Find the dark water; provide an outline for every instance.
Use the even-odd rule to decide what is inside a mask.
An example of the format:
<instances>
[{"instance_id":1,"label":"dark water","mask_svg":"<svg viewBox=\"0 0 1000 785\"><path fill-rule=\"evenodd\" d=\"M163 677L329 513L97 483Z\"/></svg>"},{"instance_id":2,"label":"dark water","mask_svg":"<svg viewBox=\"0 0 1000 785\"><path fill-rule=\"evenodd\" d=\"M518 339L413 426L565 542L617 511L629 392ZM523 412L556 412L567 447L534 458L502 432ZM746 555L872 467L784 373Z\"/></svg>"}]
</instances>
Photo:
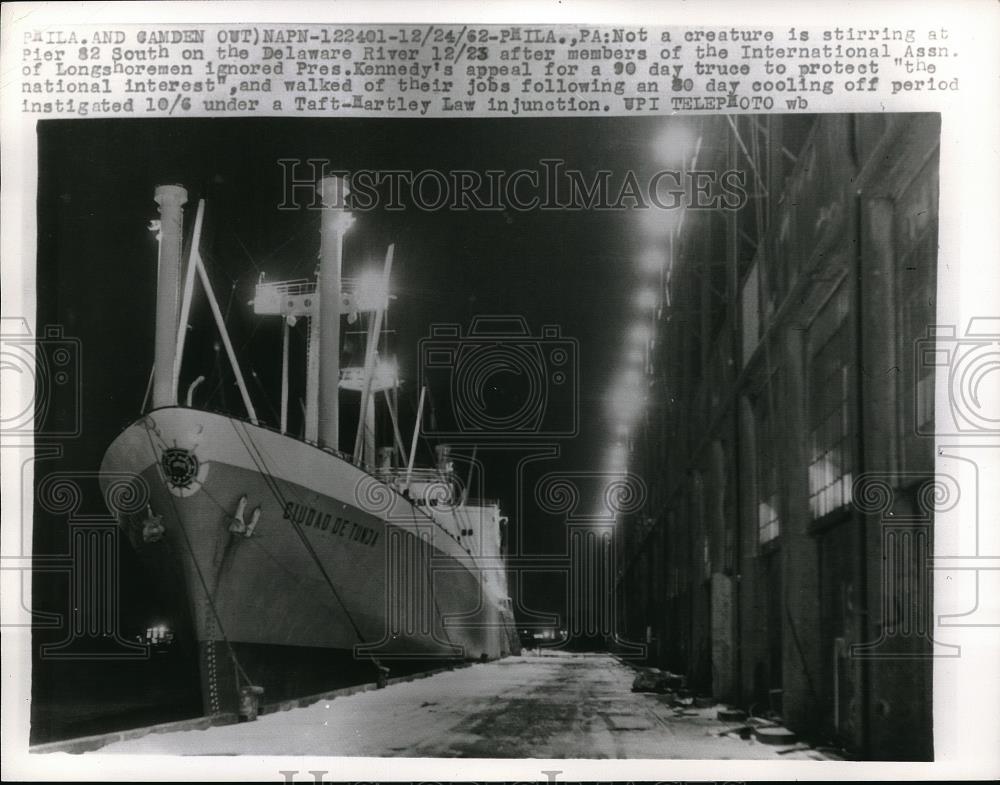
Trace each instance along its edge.
<instances>
[{"instance_id":1,"label":"dark water","mask_svg":"<svg viewBox=\"0 0 1000 785\"><path fill-rule=\"evenodd\" d=\"M33 669L30 744L35 744L138 727L199 716L202 710L196 659L179 652L152 656L146 661L89 661L85 660L43 661L36 656Z\"/></svg>"},{"instance_id":2,"label":"dark water","mask_svg":"<svg viewBox=\"0 0 1000 785\"><path fill-rule=\"evenodd\" d=\"M196 648L182 644L143 660L63 660L41 659L36 645L33 669L30 744L37 744L140 727L202 716L202 704ZM253 657L248 647L236 647L241 660L254 681L265 684L264 704L375 681L375 669L370 660L357 660L345 654L307 649L291 652L295 647L254 647ZM440 661L385 662L390 669L390 676L402 676L434 669L447 663Z\"/></svg>"},{"instance_id":3,"label":"dark water","mask_svg":"<svg viewBox=\"0 0 1000 785\"><path fill-rule=\"evenodd\" d=\"M78 614L68 613L73 595L64 577L59 580L41 571L33 577L36 603L61 618L60 627L33 629L30 744L38 744L203 716L198 649L185 596L169 589L178 582L157 572L164 566L139 560L127 546L118 553L120 589L118 617L122 640L132 640L151 624L166 624L176 634L172 644L155 654L128 650L128 644L108 637L71 637L69 627L91 628L104 617L88 606ZM356 660L351 652L286 646L252 646L234 643L234 651L252 682L265 687L264 704L376 681L376 670L370 659ZM386 662L393 677L440 667L443 662L394 662ZM42 656L45 647L55 647L55 655ZM235 686L230 685L234 694L228 710L235 710Z\"/></svg>"}]
</instances>

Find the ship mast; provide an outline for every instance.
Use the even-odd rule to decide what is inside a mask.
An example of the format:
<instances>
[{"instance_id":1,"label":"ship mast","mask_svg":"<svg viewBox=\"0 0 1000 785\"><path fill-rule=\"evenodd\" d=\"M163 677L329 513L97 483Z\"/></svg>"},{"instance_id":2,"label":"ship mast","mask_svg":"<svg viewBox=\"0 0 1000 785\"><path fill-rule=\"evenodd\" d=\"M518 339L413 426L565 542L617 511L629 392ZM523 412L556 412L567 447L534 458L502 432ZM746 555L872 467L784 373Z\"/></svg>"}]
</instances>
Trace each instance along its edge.
<instances>
[{"instance_id":1,"label":"ship mast","mask_svg":"<svg viewBox=\"0 0 1000 785\"><path fill-rule=\"evenodd\" d=\"M287 431L288 367L288 329L301 317L308 318L305 421L305 440L318 443L323 448L339 452L339 390L358 391L360 400L359 420L352 456L354 463L375 466L374 423L376 396L380 391L386 394L398 384L395 374L378 362L378 344L383 319L388 303L388 283L392 264L393 246L389 246L379 283L366 278L348 279L343 278L343 238L354 219L344 205L349 191L346 182L337 176L322 178L316 187L323 206L319 267L316 281L298 280L271 283L260 277L252 304L257 315L279 315L283 318L281 432ZM342 368L340 362L341 317L347 315L352 323L360 314L370 314L364 366Z\"/></svg>"},{"instance_id":2,"label":"ship mast","mask_svg":"<svg viewBox=\"0 0 1000 785\"><path fill-rule=\"evenodd\" d=\"M320 181L318 192L324 206L321 233L319 288L319 374L318 407L318 440L320 445L335 450L339 450L340 335L343 238L354 219L345 208L345 201L349 192L345 179L335 176L327 176Z\"/></svg>"},{"instance_id":3,"label":"ship mast","mask_svg":"<svg viewBox=\"0 0 1000 785\"><path fill-rule=\"evenodd\" d=\"M181 256L183 239L183 205L187 202L188 191L180 185L161 185L156 188L154 198L158 205L160 219L152 223L150 228L157 231L159 242L153 378L153 408L176 406L180 371L195 272L201 281L250 421L257 425L257 418L217 300L198 248L204 203L200 201L190 254L187 280L182 301L180 290L182 266Z\"/></svg>"},{"instance_id":4,"label":"ship mast","mask_svg":"<svg viewBox=\"0 0 1000 785\"><path fill-rule=\"evenodd\" d=\"M394 245L390 245L387 252L379 292L379 296L375 305L375 311L370 321L366 349L361 390L360 410L353 456L354 462L359 463L363 456L367 465L375 465L375 399L373 383L376 372L376 361L383 317L387 306L387 299L394 249Z\"/></svg>"},{"instance_id":5,"label":"ship mast","mask_svg":"<svg viewBox=\"0 0 1000 785\"><path fill-rule=\"evenodd\" d=\"M183 236L183 206L187 201L187 190L179 185L161 185L156 188L154 198L157 204L160 217L158 223L159 241L155 330L153 396L152 401L153 408L157 408L176 405L176 388L173 375L175 362L179 313L181 260Z\"/></svg>"},{"instance_id":6,"label":"ship mast","mask_svg":"<svg viewBox=\"0 0 1000 785\"><path fill-rule=\"evenodd\" d=\"M280 427L283 434L287 429L289 329L301 315L309 319L305 425L305 438L327 449L339 452L339 390L356 390L360 396L360 413L353 453L354 463L375 464L374 422L376 393L384 392L392 414L399 450L402 446L389 393L398 383L394 372L387 374L377 362L382 321L388 304L388 285L394 249L390 244L380 282L372 292L355 282L353 291L343 292L343 238L354 220L344 203L349 191L345 179L329 175L316 185L323 207L317 282L297 281L272 284L259 280L253 304L256 313L283 316ZM186 325L178 325L189 313L195 271L201 280L251 422L258 422L198 247L204 204L199 205L183 302L180 297L183 208L189 194L181 185L159 185L155 195L161 218L154 226L159 232L155 360L153 376L153 408L175 405ZM363 368L340 368L341 317L347 313L353 320L360 313L372 313Z\"/></svg>"}]
</instances>

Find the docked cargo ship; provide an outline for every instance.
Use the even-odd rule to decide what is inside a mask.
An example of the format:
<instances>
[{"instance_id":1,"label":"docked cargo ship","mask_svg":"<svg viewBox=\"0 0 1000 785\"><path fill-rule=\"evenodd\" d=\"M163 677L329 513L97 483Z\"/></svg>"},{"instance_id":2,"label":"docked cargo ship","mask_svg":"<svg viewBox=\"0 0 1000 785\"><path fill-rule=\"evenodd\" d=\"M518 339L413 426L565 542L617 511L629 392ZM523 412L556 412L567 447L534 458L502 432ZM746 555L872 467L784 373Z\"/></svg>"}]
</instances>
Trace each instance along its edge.
<instances>
[{"instance_id":1,"label":"docked cargo ship","mask_svg":"<svg viewBox=\"0 0 1000 785\"><path fill-rule=\"evenodd\" d=\"M392 365L379 351L393 257L390 245L377 286L342 276L343 241L353 219L344 205L348 184L332 176L316 186L322 203L318 270L315 280L258 283L252 305L256 317L283 320L281 422L268 426L259 422L199 250L204 202L198 205L187 261L183 259L185 188L175 184L156 188L158 253L155 347L149 408L113 441L102 460L101 483L107 502L153 577L181 600L197 637L205 713L232 712L248 690L282 698L334 684L338 663L372 668L368 681L403 663L494 659L519 650L504 563L504 519L496 503L471 499L446 445L437 445L434 467L414 465L424 401L422 390L413 433L402 434L395 405L399 381ZM198 380L189 381L185 406L178 403L180 372L192 299L199 282L210 307L246 410L245 418L201 410L190 405ZM302 438L288 432L289 326L309 320ZM363 366L340 368L342 323L367 326ZM356 433L339 434L341 396L356 396L359 414ZM379 444L375 427L378 407L393 422L387 446ZM354 451L340 450L350 440Z\"/></svg>"}]
</instances>

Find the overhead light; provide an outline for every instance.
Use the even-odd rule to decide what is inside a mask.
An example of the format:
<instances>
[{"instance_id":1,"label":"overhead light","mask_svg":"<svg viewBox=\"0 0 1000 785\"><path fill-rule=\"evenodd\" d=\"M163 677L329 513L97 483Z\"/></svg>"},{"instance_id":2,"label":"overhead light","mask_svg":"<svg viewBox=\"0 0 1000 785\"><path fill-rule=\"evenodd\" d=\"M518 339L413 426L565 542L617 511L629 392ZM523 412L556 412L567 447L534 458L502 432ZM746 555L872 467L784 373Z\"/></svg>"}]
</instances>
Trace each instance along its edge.
<instances>
[{"instance_id":1,"label":"overhead light","mask_svg":"<svg viewBox=\"0 0 1000 785\"><path fill-rule=\"evenodd\" d=\"M627 463L627 451L623 444L618 443L612 447L609 456L609 465L614 468L624 468Z\"/></svg>"},{"instance_id":2,"label":"overhead light","mask_svg":"<svg viewBox=\"0 0 1000 785\"><path fill-rule=\"evenodd\" d=\"M654 309L657 305L658 300L655 290L648 288L644 288L637 293L636 298L636 305L643 310L647 310Z\"/></svg>"},{"instance_id":3,"label":"overhead light","mask_svg":"<svg viewBox=\"0 0 1000 785\"><path fill-rule=\"evenodd\" d=\"M359 310L374 310L380 307L384 308L389 293L385 290L383 272L374 270L366 270L357 277L354 288L354 297Z\"/></svg>"},{"instance_id":4,"label":"overhead light","mask_svg":"<svg viewBox=\"0 0 1000 785\"><path fill-rule=\"evenodd\" d=\"M398 386L398 365L395 357L391 357L385 359L379 358L375 371L376 379L381 380L383 385L387 387L393 388Z\"/></svg>"},{"instance_id":5,"label":"overhead light","mask_svg":"<svg viewBox=\"0 0 1000 785\"><path fill-rule=\"evenodd\" d=\"M670 236L679 221L679 215L681 208L654 207L640 211L640 224L642 232L648 237L657 240L664 240Z\"/></svg>"},{"instance_id":6,"label":"overhead light","mask_svg":"<svg viewBox=\"0 0 1000 785\"><path fill-rule=\"evenodd\" d=\"M682 166L689 162L697 146L697 136L689 121L670 119L661 133L655 137L653 152L656 162L670 166Z\"/></svg>"},{"instance_id":7,"label":"overhead light","mask_svg":"<svg viewBox=\"0 0 1000 785\"><path fill-rule=\"evenodd\" d=\"M621 379L624 385L629 388L639 387L641 385L642 377L640 373L632 368L622 373Z\"/></svg>"},{"instance_id":8,"label":"overhead light","mask_svg":"<svg viewBox=\"0 0 1000 785\"><path fill-rule=\"evenodd\" d=\"M644 272L653 273L658 273L663 269L666 260L663 250L655 248L647 248L640 256L640 267Z\"/></svg>"},{"instance_id":9,"label":"overhead light","mask_svg":"<svg viewBox=\"0 0 1000 785\"><path fill-rule=\"evenodd\" d=\"M630 338L634 344L646 344L652 336L652 330L648 325L641 323L637 323L632 328L630 332Z\"/></svg>"},{"instance_id":10,"label":"overhead light","mask_svg":"<svg viewBox=\"0 0 1000 785\"><path fill-rule=\"evenodd\" d=\"M646 402L645 395L640 387L624 385L613 391L609 402L611 410L621 422L628 422L635 418L641 411Z\"/></svg>"}]
</instances>

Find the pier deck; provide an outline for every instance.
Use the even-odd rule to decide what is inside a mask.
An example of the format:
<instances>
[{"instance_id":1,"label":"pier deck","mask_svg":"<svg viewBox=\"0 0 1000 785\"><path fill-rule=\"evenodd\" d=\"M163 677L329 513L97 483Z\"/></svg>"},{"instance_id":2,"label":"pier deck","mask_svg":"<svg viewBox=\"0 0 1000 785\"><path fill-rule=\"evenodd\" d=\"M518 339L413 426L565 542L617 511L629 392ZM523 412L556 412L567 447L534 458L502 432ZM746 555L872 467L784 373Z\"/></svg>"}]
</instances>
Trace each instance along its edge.
<instances>
[{"instance_id":1,"label":"pier deck","mask_svg":"<svg viewBox=\"0 0 1000 785\"><path fill-rule=\"evenodd\" d=\"M807 759L810 751L776 747L719 734L732 725L716 720L717 707L697 709L672 706L665 695L630 692L635 671L610 656L548 653L539 656L530 654L443 673L381 689L320 701L310 706L263 715L256 722L147 735L103 746L102 753L213 755L222 754L443 757Z\"/></svg>"}]
</instances>

